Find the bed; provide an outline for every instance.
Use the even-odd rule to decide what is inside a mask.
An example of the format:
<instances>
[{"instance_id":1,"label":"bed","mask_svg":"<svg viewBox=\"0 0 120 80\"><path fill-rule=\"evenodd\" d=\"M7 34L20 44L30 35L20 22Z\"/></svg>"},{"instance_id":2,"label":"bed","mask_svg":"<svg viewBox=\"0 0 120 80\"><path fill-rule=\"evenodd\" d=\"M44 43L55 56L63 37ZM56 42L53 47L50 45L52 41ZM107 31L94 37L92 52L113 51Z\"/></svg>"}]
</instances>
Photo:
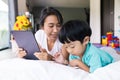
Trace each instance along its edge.
<instances>
[{"instance_id":1,"label":"bed","mask_svg":"<svg viewBox=\"0 0 120 80\"><path fill-rule=\"evenodd\" d=\"M14 57L10 58L8 58L1 60L0 61L0 80L120 80L120 75L119 77L120 71L120 60L118 60L115 62L104 67L98 69L92 73L89 73L77 68L77 69L73 67L67 66L60 64L57 63L53 61L49 61L35 60L30 60ZM117 55L116 58L118 57Z\"/></svg>"}]
</instances>

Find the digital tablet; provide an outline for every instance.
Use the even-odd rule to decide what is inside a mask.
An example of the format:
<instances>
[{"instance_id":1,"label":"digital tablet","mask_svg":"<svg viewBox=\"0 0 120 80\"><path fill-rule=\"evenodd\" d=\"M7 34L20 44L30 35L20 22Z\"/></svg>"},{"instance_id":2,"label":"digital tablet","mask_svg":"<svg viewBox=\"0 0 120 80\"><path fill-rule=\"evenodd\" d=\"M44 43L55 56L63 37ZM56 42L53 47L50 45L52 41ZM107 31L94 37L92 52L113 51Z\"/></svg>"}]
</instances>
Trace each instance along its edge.
<instances>
[{"instance_id":1,"label":"digital tablet","mask_svg":"<svg viewBox=\"0 0 120 80\"><path fill-rule=\"evenodd\" d=\"M39 47L35 38L32 32L30 31L11 31L11 33L13 36L19 47L24 49L27 53L28 54L24 57L27 59L31 59L38 60L38 58L36 58L33 54L36 52L40 51Z\"/></svg>"}]
</instances>

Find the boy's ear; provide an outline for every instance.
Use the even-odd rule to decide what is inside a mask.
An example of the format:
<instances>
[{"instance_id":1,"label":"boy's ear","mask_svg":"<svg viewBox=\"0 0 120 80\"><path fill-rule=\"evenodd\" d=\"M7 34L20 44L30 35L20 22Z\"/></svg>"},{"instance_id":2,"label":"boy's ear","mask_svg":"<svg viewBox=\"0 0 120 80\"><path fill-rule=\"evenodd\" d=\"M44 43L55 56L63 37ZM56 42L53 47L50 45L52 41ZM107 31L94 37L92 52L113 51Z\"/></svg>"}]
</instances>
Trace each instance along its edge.
<instances>
[{"instance_id":1,"label":"boy's ear","mask_svg":"<svg viewBox=\"0 0 120 80\"><path fill-rule=\"evenodd\" d=\"M90 37L88 36L86 36L83 41L84 44L88 44L90 40Z\"/></svg>"}]
</instances>

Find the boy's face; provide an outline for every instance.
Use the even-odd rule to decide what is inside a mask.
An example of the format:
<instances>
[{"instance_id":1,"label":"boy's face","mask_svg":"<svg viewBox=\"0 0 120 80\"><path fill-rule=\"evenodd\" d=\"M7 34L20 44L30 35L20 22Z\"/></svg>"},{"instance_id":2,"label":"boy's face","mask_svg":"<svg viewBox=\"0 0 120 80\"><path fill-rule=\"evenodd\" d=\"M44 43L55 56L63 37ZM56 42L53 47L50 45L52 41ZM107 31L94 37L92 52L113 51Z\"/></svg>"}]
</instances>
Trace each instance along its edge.
<instances>
[{"instance_id":1,"label":"boy's face","mask_svg":"<svg viewBox=\"0 0 120 80\"><path fill-rule=\"evenodd\" d=\"M83 41L83 43L81 43L81 42L77 40L78 41L72 41L69 43L65 43L66 49L68 52L68 53L78 56L82 57L86 49L86 45L87 45L89 41L89 37L86 37Z\"/></svg>"},{"instance_id":2,"label":"boy's face","mask_svg":"<svg viewBox=\"0 0 120 80\"><path fill-rule=\"evenodd\" d=\"M78 56L82 56L85 50L86 46L82 43L79 41L72 41L74 42L66 43L65 42L66 48L66 50L71 54Z\"/></svg>"}]
</instances>

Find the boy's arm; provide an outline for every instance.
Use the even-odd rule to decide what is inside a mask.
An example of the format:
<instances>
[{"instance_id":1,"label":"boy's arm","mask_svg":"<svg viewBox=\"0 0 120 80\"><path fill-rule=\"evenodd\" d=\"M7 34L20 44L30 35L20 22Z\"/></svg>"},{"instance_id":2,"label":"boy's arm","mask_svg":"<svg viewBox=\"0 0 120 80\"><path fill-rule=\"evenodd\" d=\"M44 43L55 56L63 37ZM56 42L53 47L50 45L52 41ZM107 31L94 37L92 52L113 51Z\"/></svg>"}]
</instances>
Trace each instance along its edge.
<instances>
[{"instance_id":1,"label":"boy's arm","mask_svg":"<svg viewBox=\"0 0 120 80\"><path fill-rule=\"evenodd\" d=\"M70 65L74 67L78 67L88 72L89 72L89 67L82 62L82 61L78 59L75 59L70 61Z\"/></svg>"},{"instance_id":2,"label":"boy's arm","mask_svg":"<svg viewBox=\"0 0 120 80\"><path fill-rule=\"evenodd\" d=\"M64 58L67 60L69 59L69 54L66 49L65 45L63 44L61 51Z\"/></svg>"}]
</instances>

